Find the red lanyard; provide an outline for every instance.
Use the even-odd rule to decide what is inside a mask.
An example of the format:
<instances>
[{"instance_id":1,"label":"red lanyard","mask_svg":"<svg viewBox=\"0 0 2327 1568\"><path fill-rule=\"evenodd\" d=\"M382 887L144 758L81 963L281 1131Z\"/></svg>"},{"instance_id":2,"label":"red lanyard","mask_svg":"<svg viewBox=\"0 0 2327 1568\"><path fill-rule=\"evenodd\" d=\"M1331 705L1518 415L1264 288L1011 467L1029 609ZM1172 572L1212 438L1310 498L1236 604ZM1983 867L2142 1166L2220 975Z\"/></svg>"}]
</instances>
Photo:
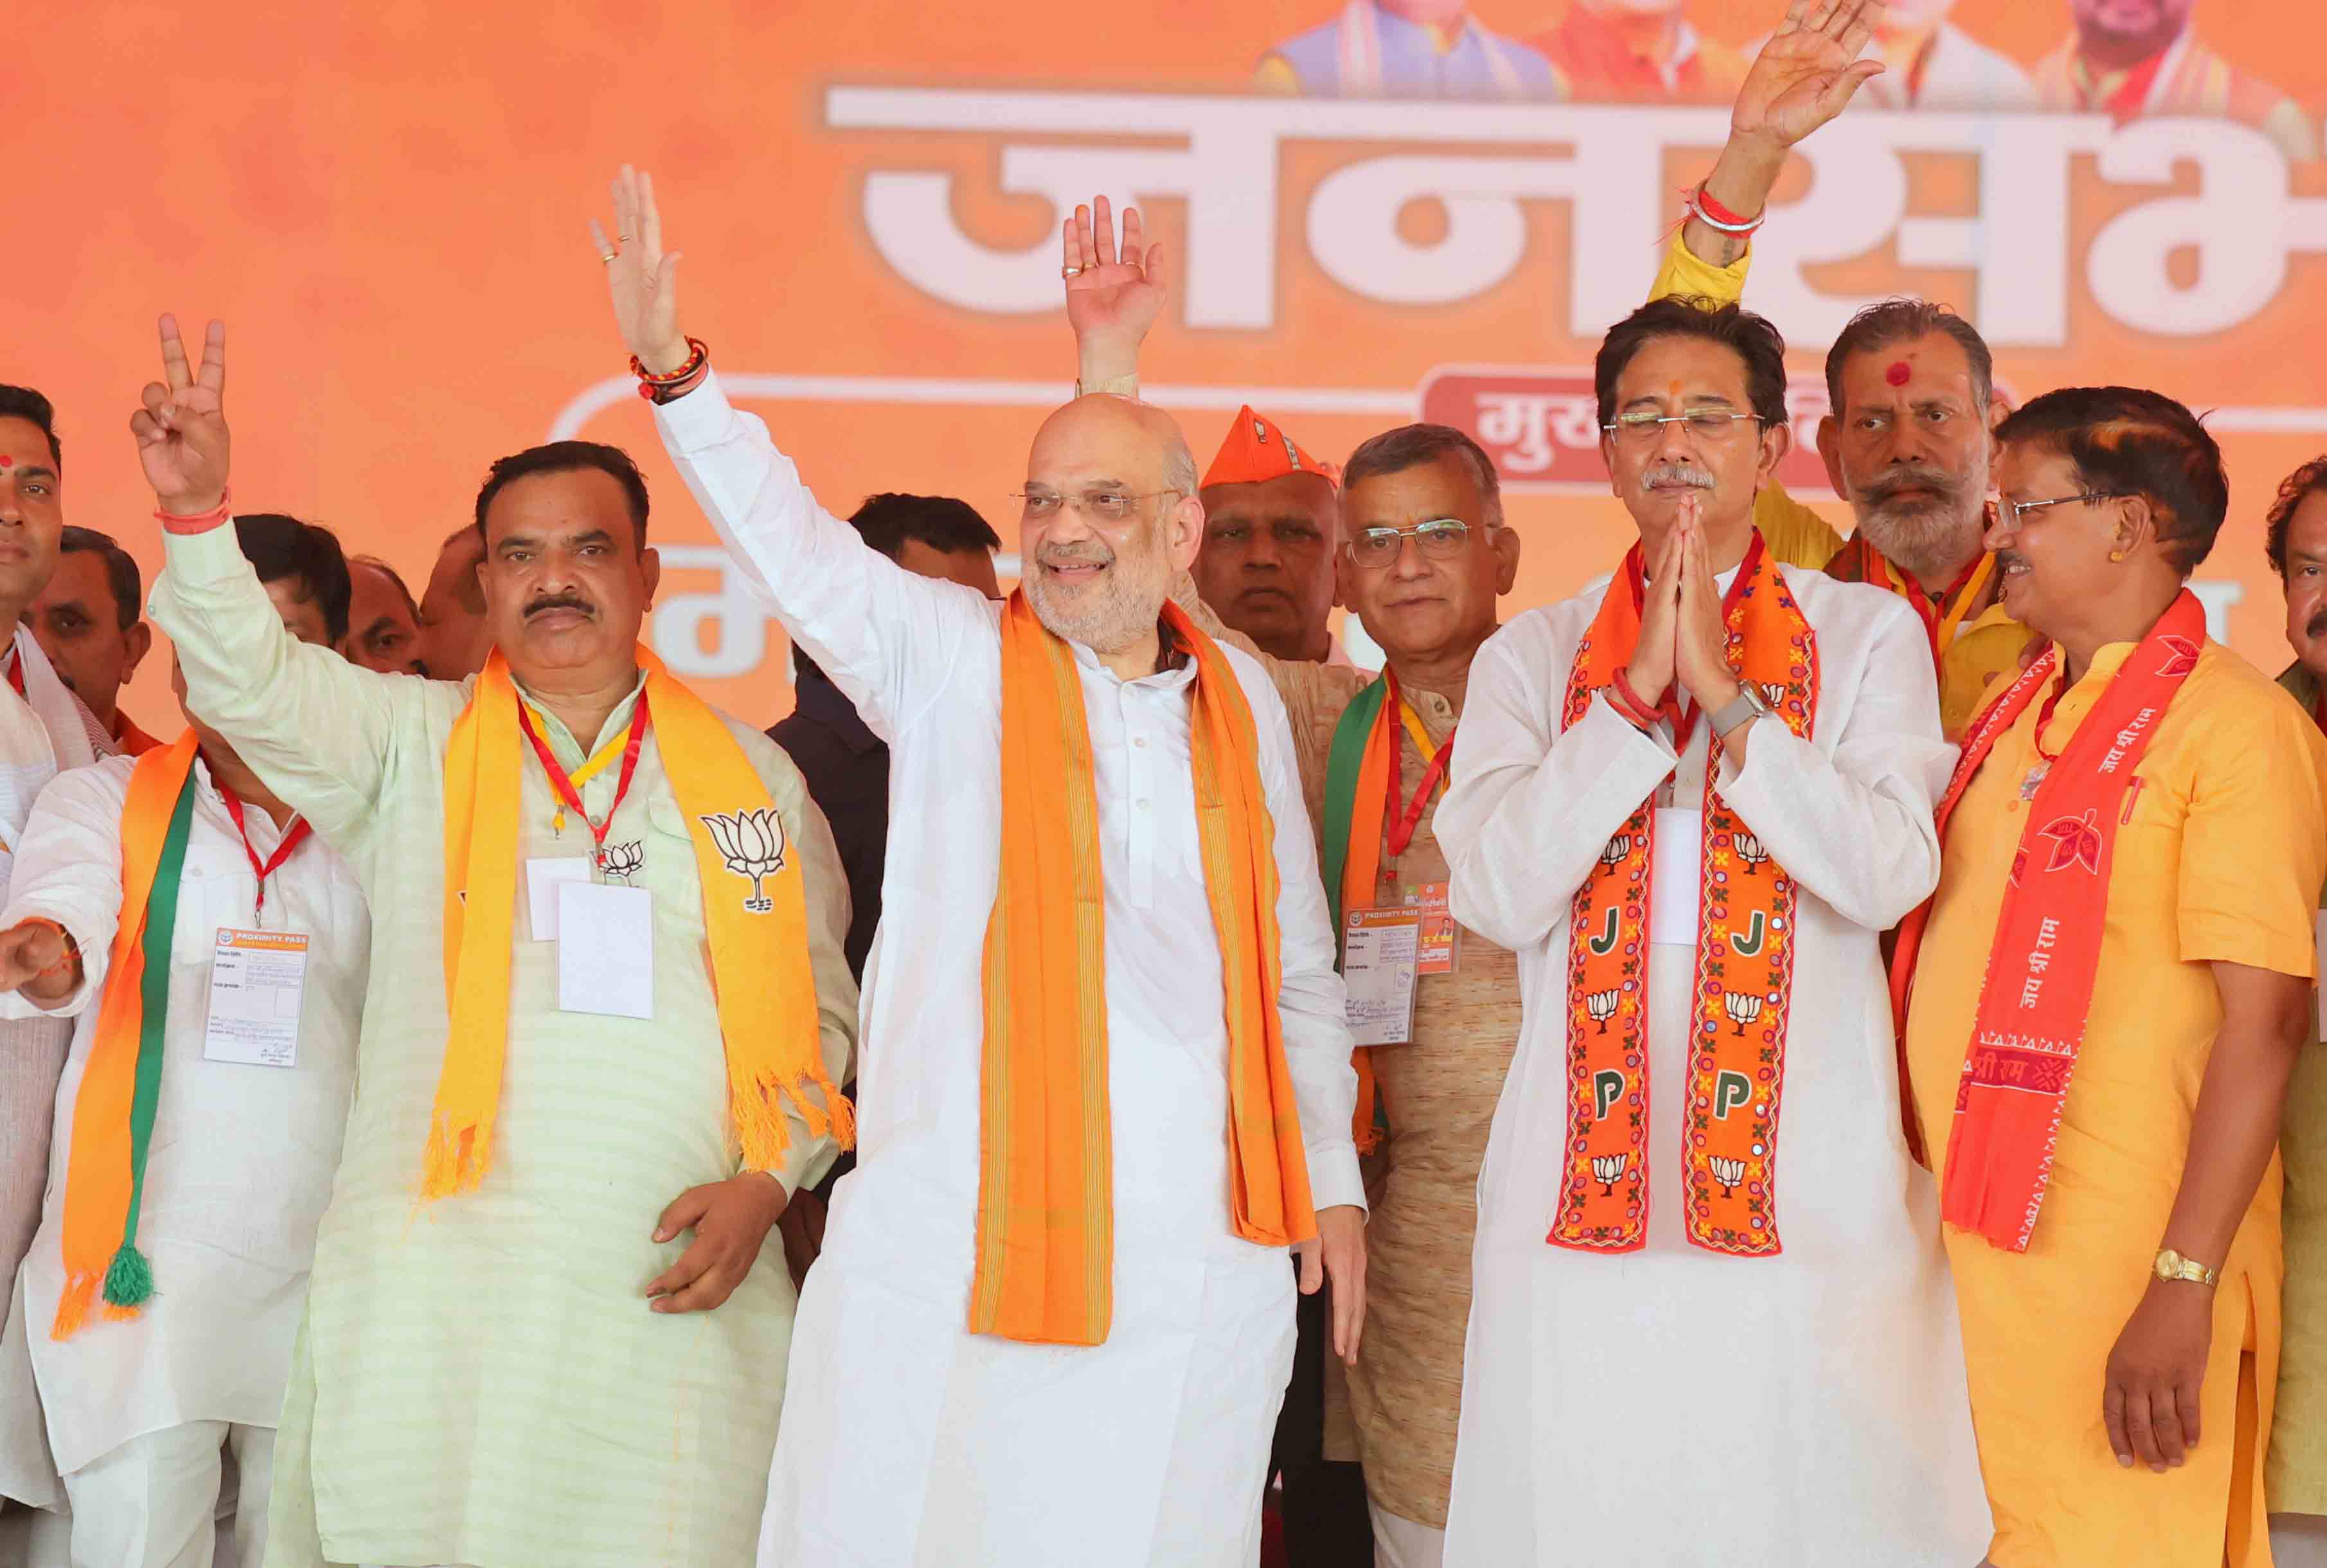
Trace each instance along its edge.
<instances>
[{"instance_id":1,"label":"red lanyard","mask_svg":"<svg viewBox=\"0 0 2327 1568\"><path fill-rule=\"evenodd\" d=\"M1455 735L1451 732L1429 760L1411 800L1402 800L1402 748L1395 730L1391 737L1388 797L1389 825L1387 835L1387 850L1392 861L1402 854L1410 844L1431 796L1447 772ZM1404 699L1394 672L1386 671L1387 700L1392 722L1401 727Z\"/></svg>"},{"instance_id":2,"label":"red lanyard","mask_svg":"<svg viewBox=\"0 0 2327 1568\"><path fill-rule=\"evenodd\" d=\"M294 817L284 833L274 854L263 863L249 838L243 805L232 790L221 784L218 787L257 880L257 893L254 910L254 924L262 917L267 878L279 868L308 836L312 829L303 817Z\"/></svg>"},{"instance_id":3,"label":"red lanyard","mask_svg":"<svg viewBox=\"0 0 2327 1568\"><path fill-rule=\"evenodd\" d=\"M11 648L8 658L7 678L10 686L20 697L29 699L23 670L23 662L20 650Z\"/></svg>"},{"instance_id":4,"label":"red lanyard","mask_svg":"<svg viewBox=\"0 0 2327 1568\"><path fill-rule=\"evenodd\" d=\"M647 698L642 691L637 702L623 753L615 795L603 822L591 818L571 778L555 757L532 723L526 703L519 702L519 715L521 727L564 807L581 817L593 835L595 851L593 861L603 871L604 863L604 847L612 819L631 787L642 745L651 725Z\"/></svg>"}]
</instances>

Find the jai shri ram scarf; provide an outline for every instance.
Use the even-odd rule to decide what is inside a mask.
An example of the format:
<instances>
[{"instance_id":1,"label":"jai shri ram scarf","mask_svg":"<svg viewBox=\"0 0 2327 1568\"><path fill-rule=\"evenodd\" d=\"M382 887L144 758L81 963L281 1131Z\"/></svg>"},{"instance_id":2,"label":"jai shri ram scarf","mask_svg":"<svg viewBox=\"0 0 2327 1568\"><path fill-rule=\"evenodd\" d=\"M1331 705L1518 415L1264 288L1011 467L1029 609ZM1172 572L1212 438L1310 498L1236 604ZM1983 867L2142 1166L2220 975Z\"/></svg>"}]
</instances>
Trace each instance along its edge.
<instances>
[{"instance_id":1,"label":"jai shri ram scarf","mask_svg":"<svg viewBox=\"0 0 2327 1568\"><path fill-rule=\"evenodd\" d=\"M823 1067L801 870L766 787L720 717L641 645L635 655L647 677L638 707L651 714L653 741L688 827L700 880L710 966L729 1078L729 1105L747 1169L774 1169L790 1141L780 1102L789 1097L813 1134L853 1143L853 1114ZM425 1153L422 1197L431 1199L475 1189L487 1172L507 1042L523 757L518 693L501 653L494 650L450 737L444 761L444 966L451 1024Z\"/></svg>"},{"instance_id":2,"label":"jai shri ram scarf","mask_svg":"<svg viewBox=\"0 0 2327 1568\"><path fill-rule=\"evenodd\" d=\"M1702 815L1700 918L1684 1098L1682 1170L1686 1234L1694 1246L1737 1255L1771 1255L1781 1251L1774 1202L1774 1172L1795 946L1797 889L1715 789L1724 747L1714 736L1707 757ZM1656 815L1653 792L1608 842L1573 901L1566 994L1568 1129L1565 1170L1549 1243L1584 1250L1625 1253L1646 1246L1648 1216L1649 893ZM1774 714L1798 736L1811 734L1819 678L1814 635L1756 531L1722 607L1733 667L1764 693ZM1575 654L1563 706L1561 730L1574 727L1633 657L1644 600L1643 554L1634 546ZM1684 748L1695 710L1675 726Z\"/></svg>"},{"instance_id":3,"label":"jai shri ram scarf","mask_svg":"<svg viewBox=\"0 0 2327 1568\"><path fill-rule=\"evenodd\" d=\"M154 1290L150 1264L136 1245L146 1162L158 1105L177 901L195 793L190 783L200 741L191 728L176 743L145 753L131 771L122 817L122 899L96 1030L75 1105L62 1209L64 1285L51 1332L64 1340L84 1326L101 1292L107 1319L133 1318Z\"/></svg>"},{"instance_id":4,"label":"jai shri ram scarf","mask_svg":"<svg viewBox=\"0 0 2327 1568\"><path fill-rule=\"evenodd\" d=\"M985 947L980 1187L969 1330L1031 1342L1094 1345L1105 1341L1111 1321L1111 1137L1101 864L1093 754L1076 661L1068 644L1042 627L1021 588L1003 611L1000 870ZM1230 1199L1236 1234L1264 1246L1289 1246L1315 1233L1308 1172L1277 1010L1281 969L1273 822L1264 798L1253 714L1225 655L1173 602L1163 610L1165 629L1194 658L1192 761L1202 865L1221 960L1229 1050Z\"/></svg>"},{"instance_id":5,"label":"jai shri ram scarf","mask_svg":"<svg viewBox=\"0 0 2327 1568\"><path fill-rule=\"evenodd\" d=\"M2004 896L1956 1097L1941 1194L1943 1219L2009 1251L2025 1251L2047 1190L2059 1123L2083 1039L2098 966L2116 836L2131 814L2130 789L2158 720L2198 661L2205 636L2204 609L2186 589L2120 667L2053 761L2041 763ZM1942 847L1954 810L1998 740L2061 673L2057 646L2036 661L1977 717L1936 817ZM1915 964L1932 904L1927 901L1901 927L1892 975L1894 1022L1903 1041Z\"/></svg>"}]
</instances>

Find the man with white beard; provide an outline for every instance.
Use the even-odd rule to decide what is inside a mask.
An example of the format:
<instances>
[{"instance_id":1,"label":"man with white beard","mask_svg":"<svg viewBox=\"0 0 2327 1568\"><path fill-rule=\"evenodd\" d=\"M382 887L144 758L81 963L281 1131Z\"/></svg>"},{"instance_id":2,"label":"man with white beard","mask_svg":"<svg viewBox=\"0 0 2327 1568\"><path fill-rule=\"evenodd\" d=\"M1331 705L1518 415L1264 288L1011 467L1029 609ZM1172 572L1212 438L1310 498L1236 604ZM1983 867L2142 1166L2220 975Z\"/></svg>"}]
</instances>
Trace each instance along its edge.
<instances>
[{"instance_id":1,"label":"man with white beard","mask_svg":"<svg viewBox=\"0 0 2327 1568\"><path fill-rule=\"evenodd\" d=\"M598 237L618 322L679 474L790 633L892 745L893 817L882 926L865 972L857 1169L837 1188L823 1254L808 1279L759 1550L761 1568L1076 1568L1250 1563L1257 1556L1268 1440L1293 1358L1294 1284L1284 1248L1304 1247L1304 1292L1332 1276L1336 1352L1354 1357L1363 1314L1363 1196L1350 1134L1356 1087L1333 946L1283 705L1257 662L1207 638L1166 595L1202 537L1195 464L1169 417L1122 397L1087 396L1053 413L1034 437L1021 500L1022 589L1005 603L900 569L818 505L760 421L730 406L701 345L681 335L650 183L626 169L615 186L616 238Z\"/></svg>"}]
</instances>

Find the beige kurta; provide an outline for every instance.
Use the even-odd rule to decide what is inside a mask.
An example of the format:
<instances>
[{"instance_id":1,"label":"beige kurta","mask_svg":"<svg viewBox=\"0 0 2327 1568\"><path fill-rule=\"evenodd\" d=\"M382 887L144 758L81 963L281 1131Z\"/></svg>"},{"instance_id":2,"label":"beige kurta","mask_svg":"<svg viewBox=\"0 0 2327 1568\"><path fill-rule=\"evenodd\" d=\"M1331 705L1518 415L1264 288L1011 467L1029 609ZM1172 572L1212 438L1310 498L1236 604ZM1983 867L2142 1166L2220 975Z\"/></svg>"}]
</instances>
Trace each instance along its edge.
<instances>
[{"instance_id":1,"label":"beige kurta","mask_svg":"<svg viewBox=\"0 0 2327 1568\"><path fill-rule=\"evenodd\" d=\"M2285 1181L2282 1223L2285 1268L2282 1290L2281 1359L2266 1470L2268 1507L2273 1513L2327 1514L2327 1051L2320 1047L2314 1011L2313 1035L2290 1083L2280 1138ZM2321 707L2318 681L2298 664L2281 676L2280 682L2315 719Z\"/></svg>"},{"instance_id":2,"label":"beige kurta","mask_svg":"<svg viewBox=\"0 0 2327 1568\"><path fill-rule=\"evenodd\" d=\"M652 1021L559 1011L556 943L533 940L522 873L515 914L509 1031L491 1166L479 1190L422 1205L417 1197L424 1146L448 1031L443 953L444 745L469 697L465 686L368 672L291 639L224 528L172 538L151 612L177 645L192 705L351 864L372 902L372 961L343 1155L321 1229L277 1442L268 1564L461 1563L477 1568L723 1568L749 1560L777 1430L795 1297L780 1246L764 1246L751 1274L719 1309L688 1315L650 1312L643 1290L694 1238L652 1241L661 1210L685 1190L738 1173L722 1037L705 960L706 899L747 895L748 877L706 888L657 738L647 741L619 810L615 767L583 786L583 805L642 858L629 882L653 892ZM857 998L842 951L846 888L828 832L790 763L765 736L731 718L726 725L767 787L805 872L823 1052L833 1082L846 1079ZM591 839L579 822L554 829L556 801L542 770L527 758L520 778L520 861L586 856ZM584 744L548 714L537 714L545 740L569 772L631 720L635 692ZM827 1167L833 1150L794 1119L780 1179L792 1190Z\"/></svg>"}]
</instances>

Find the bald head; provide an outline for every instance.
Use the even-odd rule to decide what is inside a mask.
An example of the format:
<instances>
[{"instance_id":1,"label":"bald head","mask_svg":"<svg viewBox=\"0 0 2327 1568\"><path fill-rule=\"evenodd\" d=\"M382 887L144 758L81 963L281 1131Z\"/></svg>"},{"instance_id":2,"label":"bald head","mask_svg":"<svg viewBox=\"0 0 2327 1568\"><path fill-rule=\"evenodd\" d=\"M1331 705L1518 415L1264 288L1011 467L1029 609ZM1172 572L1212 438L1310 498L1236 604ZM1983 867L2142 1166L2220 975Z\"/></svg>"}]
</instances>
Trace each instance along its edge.
<instances>
[{"instance_id":1,"label":"bald head","mask_svg":"<svg viewBox=\"0 0 2327 1568\"><path fill-rule=\"evenodd\" d=\"M1168 414L1147 404L1113 395L1093 394L1078 398L1052 412L1036 434L1029 456L1029 480L1043 478L1046 469L1063 464L1090 471L1089 478L1106 469L1109 477L1143 491L1168 490L1191 497L1197 491L1197 467L1179 425ZM1044 480L1055 489L1065 489L1055 480Z\"/></svg>"},{"instance_id":2,"label":"bald head","mask_svg":"<svg viewBox=\"0 0 2327 1568\"><path fill-rule=\"evenodd\" d=\"M1056 410L1039 429L1030 450L1020 531L1021 576L1034 609L1052 632L1108 654L1154 637L1157 616L1173 581L1192 563L1201 542L1203 508L1197 497L1197 468L1177 424L1159 409L1129 399L1093 394Z\"/></svg>"}]
</instances>

